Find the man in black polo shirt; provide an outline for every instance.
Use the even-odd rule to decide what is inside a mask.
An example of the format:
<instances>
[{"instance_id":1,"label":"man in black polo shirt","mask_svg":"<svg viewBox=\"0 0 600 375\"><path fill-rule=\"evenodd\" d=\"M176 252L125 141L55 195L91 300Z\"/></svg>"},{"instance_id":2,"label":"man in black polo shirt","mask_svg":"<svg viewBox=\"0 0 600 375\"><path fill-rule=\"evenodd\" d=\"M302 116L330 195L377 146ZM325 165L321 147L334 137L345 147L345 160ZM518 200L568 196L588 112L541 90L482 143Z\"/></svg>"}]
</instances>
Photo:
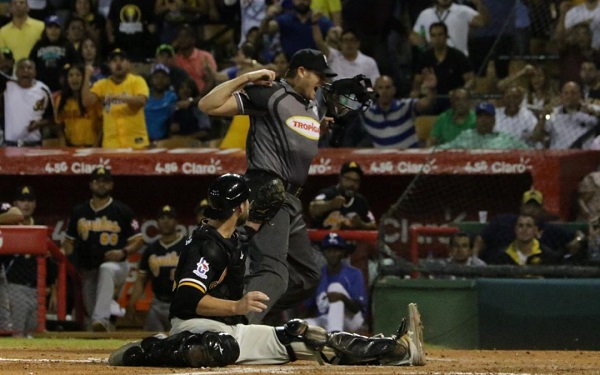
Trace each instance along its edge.
<instances>
[{"instance_id":1,"label":"man in black polo shirt","mask_svg":"<svg viewBox=\"0 0 600 375\"><path fill-rule=\"evenodd\" d=\"M437 92L438 98L436 104L432 110L433 113L438 114L450 108L450 104L448 95L451 90L461 87L469 89L474 85L474 73L469 59L459 50L447 45L448 35L448 29L446 25L441 22L431 24L430 29L431 47L423 53L420 57L416 59L415 68L415 76L413 82L413 89L411 96L415 97L419 96L423 81L423 75L422 73L424 69L433 69L437 78Z\"/></svg>"},{"instance_id":2,"label":"man in black polo shirt","mask_svg":"<svg viewBox=\"0 0 600 375\"><path fill-rule=\"evenodd\" d=\"M264 187L278 180L282 182L286 190L284 205L270 221L272 225L262 225L249 244L250 270L246 286L247 291L261 291L269 296L266 309L261 312L251 312L246 315L250 323L259 323L277 302L276 311L291 307L311 296L319 281L320 273L311 250L305 222L302 216L302 204L298 197L307 178L311 161L317 155L322 113L316 102L317 92L327 78L336 76L329 68L325 56L317 50L305 49L295 53L290 62L289 69L281 82L274 82L277 73L265 69L251 72L241 75L216 87L199 102L199 107L202 112L215 116L250 115L251 121L246 147L247 167L246 177L251 191L251 202ZM249 225L258 230L260 221L256 216L256 210L251 210Z\"/></svg>"}]
</instances>

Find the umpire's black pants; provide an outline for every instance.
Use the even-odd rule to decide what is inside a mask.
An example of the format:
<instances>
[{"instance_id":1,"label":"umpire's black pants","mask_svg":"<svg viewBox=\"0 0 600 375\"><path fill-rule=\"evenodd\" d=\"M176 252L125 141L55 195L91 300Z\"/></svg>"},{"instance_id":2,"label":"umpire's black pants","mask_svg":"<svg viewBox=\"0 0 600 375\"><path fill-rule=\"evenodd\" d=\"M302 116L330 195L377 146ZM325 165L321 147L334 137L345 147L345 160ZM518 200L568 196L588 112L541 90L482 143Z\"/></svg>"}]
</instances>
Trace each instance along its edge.
<instances>
[{"instance_id":1,"label":"umpire's black pants","mask_svg":"<svg viewBox=\"0 0 600 375\"><path fill-rule=\"evenodd\" d=\"M250 324L258 324L272 308L278 311L292 307L312 296L319 282L320 274L310 242L302 214L302 205L298 197L286 192L286 202L273 219L271 224L264 224L249 244L250 272L246 277L246 291L260 291L268 295L270 299L267 304L267 309L260 313L250 313L246 315Z\"/></svg>"}]
</instances>

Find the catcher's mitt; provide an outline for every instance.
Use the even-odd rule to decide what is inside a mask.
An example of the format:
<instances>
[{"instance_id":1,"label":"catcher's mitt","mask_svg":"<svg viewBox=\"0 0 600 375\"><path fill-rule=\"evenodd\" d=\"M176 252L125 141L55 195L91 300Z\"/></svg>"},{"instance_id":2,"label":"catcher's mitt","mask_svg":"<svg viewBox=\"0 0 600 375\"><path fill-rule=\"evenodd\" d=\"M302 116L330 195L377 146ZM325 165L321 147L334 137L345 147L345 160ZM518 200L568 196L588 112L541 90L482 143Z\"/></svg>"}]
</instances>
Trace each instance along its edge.
<instances>
[{"instance_id":1,"label":"catcher's mitt","mask_svg":"<svg viewBox=\"0 0 600 375\"><path fill-rule=\"evenodd\" d=\"M249 220L259 223L267 222L272 219L283 205L285 201L285 189L281 180L277 178L273 178L256 188L253 188L251 192L252 204L249 215Z\"/></svg>"}]
</instances>

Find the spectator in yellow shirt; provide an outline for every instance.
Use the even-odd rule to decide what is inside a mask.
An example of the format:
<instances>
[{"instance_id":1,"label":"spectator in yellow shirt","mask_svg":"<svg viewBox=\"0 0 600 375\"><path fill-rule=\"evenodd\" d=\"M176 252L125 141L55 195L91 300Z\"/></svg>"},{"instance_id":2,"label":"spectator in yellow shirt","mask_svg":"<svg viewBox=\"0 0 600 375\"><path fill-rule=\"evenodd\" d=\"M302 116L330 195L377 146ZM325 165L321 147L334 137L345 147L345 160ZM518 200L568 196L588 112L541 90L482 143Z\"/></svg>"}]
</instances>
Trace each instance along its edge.
<instances>
[{"instance_id":1,"label":"spectator in yellow shirt","mask_svg":"<svg viewBox=\"0 0 600 375\"><path fill-rule=\"evenodd\" d=\"M91 66L86 66L82 91L82 97L84 106L89 109L99 102L102 104L103 133L102 148L129 148L140 149L148 146L149 142L144 113L144 107L149 97L149 89L144 79L140 76L130 73L130 62L125 51L118 48L109 53L109 62L110 76L99 80L90 89L90 79L95 69Z\"/></svg>"},{"instance_id":2,"label":"spectator in yellow shirt","mask_svg":"<svg viewBox=\"0 0 600 375\"><path fill-rule=\"evenodd\" d=\"M101 143L101 135L102 121L99 103L95 106L89 108L85 108L82 101L81 90L85 72L84 65L67 65L64 73L63 88L56 98L56 111L55 120L57 124L61 125L62 130L63 145L77 147L99 147Z\"/></svg>"},{"instance_id":3,"label":"spectator in yellow shirt","mask_svg":"<svg viewBox=\"0 0 600 375\"><path fill-rule=\"evenodd\" d=\"M0 47L8 47L12 52L16 62L21 59L29 57L30 52L36 42L40 39L45 27L44 22L29 17L29 8L27 0L11 0L10 7L10 12L12 15L12 20L0 29Z\"/></svg>"},{"instance_id":4,"label":"spectator in yellow shirt","mask_svg":"<svg viewBox=\"0 0 600 375\"><path fill-rule=\"evenodd\" d=\"M342 0L312 0L310 7L313 12L318 12L322 13L325 17L329 18L333 22L335 26L342 27L342 18L341 14L342 6Z\"/></svg>"}]
</instances>

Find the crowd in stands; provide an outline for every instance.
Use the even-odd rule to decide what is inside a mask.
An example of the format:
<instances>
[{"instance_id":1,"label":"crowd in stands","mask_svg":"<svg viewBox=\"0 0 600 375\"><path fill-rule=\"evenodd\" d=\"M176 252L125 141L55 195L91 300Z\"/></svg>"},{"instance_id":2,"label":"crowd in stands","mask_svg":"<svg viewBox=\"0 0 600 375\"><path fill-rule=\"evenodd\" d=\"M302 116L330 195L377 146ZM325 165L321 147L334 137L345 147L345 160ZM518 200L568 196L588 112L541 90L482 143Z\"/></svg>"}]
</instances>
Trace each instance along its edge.
<instances>
[{"instance_id":1,"label":"crowd in stands","mask_svg":"<svg viewBox=\"0 0 600 375\"><path fill-rule=\"evenodd\" d=\"M339 79L362 74L369 78L379 96L365 113L344 124L345 132L332 143L326 133L320 146L398 148L431 147L560 149L571 148L600 148L597 114L600 97L600 2L596 0L478 0L376 1L372 3L356 0L259 0L250 2L238 0L69 0L37 1L15 0L0 2L0 62L3 99L0 119L3 146L146 147L166 145L165 139L181 137L196 139L198 146L219 146L232 121L208 117L197 108L198 100L219 83L249 71L267 67L282 77L292 54L303 47L322 50ZM495 124L489 132L510 135L521 142L450 143L463 131L476 128L474 107L482 101L494 105ZM126 82L136 82L136 90L117 88L127 94L118 96L91 88L96 99L85 97L88 86L103 87L112 80L116 89L127 76ZM114 138L123 116L136 122L129 140ZM26 114L15 119L14 111Z\"/></svg>"}]
</instances>

